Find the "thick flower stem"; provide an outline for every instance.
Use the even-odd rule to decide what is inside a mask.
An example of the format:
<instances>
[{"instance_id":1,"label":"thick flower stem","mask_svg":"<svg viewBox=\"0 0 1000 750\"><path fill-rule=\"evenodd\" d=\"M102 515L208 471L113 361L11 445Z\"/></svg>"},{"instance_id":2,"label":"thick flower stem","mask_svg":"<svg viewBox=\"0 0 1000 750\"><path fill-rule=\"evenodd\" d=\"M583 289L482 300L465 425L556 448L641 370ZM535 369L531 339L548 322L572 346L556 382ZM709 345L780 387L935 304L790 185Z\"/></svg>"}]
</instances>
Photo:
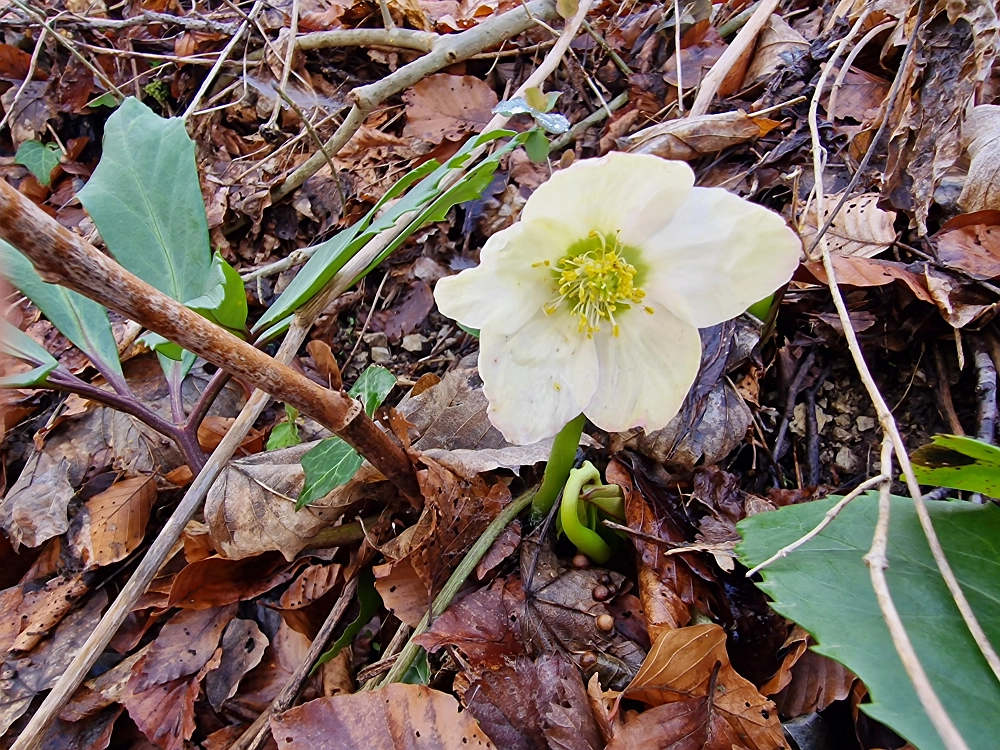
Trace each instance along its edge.
<instances>
[{"instance_id":1,"label":"thick flower stem","mask_svg":"<svg viewBox=\"0 0 1000 750\"><path fill-rule=\"evenodd\" d=\"M581 468L572 470L564 489L562 503L559 510L563 533L576 546L578 551L584 554L597 564L604 564L611 556L611 549L597 532L585 526L581 519L580 494L583 486L589 482L600 480L600 472L587 460Z\"/></svg>"},{"instance_id":2,"label":"thick flower stem","mask_svg":"<svg viewBox=\"0 0 1000 750\"><path fill-rule=\"evenodd\" d=\"M542 484L532 501L531 524L535 525L547 516L559 493L567 481L574 462L585 419L582 413L562 428L555 438L544 474Z\"/></svg>"}]
</instances>

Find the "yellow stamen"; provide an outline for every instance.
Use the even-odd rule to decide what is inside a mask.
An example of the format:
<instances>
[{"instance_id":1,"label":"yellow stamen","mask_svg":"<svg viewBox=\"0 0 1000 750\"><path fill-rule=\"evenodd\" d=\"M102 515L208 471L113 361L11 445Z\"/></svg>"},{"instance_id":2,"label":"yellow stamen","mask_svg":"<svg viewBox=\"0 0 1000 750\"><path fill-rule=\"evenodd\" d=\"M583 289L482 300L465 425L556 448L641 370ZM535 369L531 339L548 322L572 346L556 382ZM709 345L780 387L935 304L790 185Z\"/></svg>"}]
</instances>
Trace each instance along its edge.
<instances>
[{"instance_id":1,"label":"yellow stamen","mask_svg":"<svg viewBox=\"0 0 1000 750\"><path fill-rule=\"evenodd\" d=\"M634 285L637 269L624 259L616 237L610 246L605 236L595 232L589 238L599 240L598 246L574 256L567 256L555 263L555 286L558 296L544 306L545 314L552 314L564 300L569 304L572 314L579 318L579 330L591 336L600 330L601 322L606 321L612 325L612 334L617 337L620 333L620 327L615 317L616 312L630 309L632 304L640 304L646 293ZM648 305L645 309L648 313L654 312Z\"/></svg>"}]
</instances>

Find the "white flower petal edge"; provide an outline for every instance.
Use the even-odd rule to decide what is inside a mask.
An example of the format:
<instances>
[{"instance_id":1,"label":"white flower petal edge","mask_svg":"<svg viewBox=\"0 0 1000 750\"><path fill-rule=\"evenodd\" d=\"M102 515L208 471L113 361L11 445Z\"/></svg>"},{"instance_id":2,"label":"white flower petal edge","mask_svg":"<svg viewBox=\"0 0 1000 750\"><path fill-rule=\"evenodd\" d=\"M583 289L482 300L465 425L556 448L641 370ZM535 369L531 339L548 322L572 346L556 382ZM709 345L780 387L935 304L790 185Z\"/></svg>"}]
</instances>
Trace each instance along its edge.
<instances>
[{"instance_id":1,"label":"white flower petal edge","mask_svg":"<svg viewBox=\"0 0 1000 750\"><path fill-rule=\"evenodd\" d=\"M577 320L566 314L547 315L539 309L531 319L513 335L504 335L488 328L481 331L479 367L489 405L488 417L509 442L524 445L534 443L556 434L563 426L582 412L593 396L598 384L598 361L594 341L579 333Z\"/></svg>"},{"instance_id":2,"label":"white flower petal edge","mask_svg":"<svg viewBox=\"0 0 1000 750\"><path fill-rule=\"evenodd\" d=\"M555 296L549 272L533 264L557 261L563 250L576 240L576 234L562 223L545 219L527 223L518 223L490 237L481 253L481 263L478 267L438 280L434 294L440 312L470 328L489 329L505 334L513 334Z\"/></svg>"},{"instance_id":3,"label":"white flower petal edge","mask_svg":"<svg viewBox=\"0 0 1000 750\"><path fill-rule=\"evenodd\" d=\"M621 229L623 243L634 243L633 234L641 239L652 231L647 222L657 228L668 221L694 184L694 175L687 163L665 160L654 156L611 152L603 157L580 161L563 170L558 171L532 194L521 215L521 222L532 222L544 218L557 220L574 228L577 239L585 239L592 230L613 235ZM638 232L629 230L633 224Z\"/></svg>"},{"instance_id":4,"label":"white flower petal edge","mask_svg":"<svg viewBox=\"0 0 1000 750\"><path fill-rule=\"evenodd\" d=\"M735 317L788 281L799 264L802 242L778 214L744 200L720 188L693 188L668 225L646 240L642 247L643 259L650 272L642 285L650 300L662 304L679 317L701 329Z\"/></svg>"},{"instance_id":5,"label":"white flower petal edge","mask_svg":"<svg viewBox=\"0 0 1000 750\"><path fill-rule=\"evenodd\" d=\"M595 336L600 375L596 391L583 413L598 427L608 432L618 432L641 426L648 431L662 428L676 415L699 371L701 355L701 342L698 330L655 303L653 315L641 310L631 310L622 321L620 335L616 338L603 331Z\"/></svg>"}]
</instances>

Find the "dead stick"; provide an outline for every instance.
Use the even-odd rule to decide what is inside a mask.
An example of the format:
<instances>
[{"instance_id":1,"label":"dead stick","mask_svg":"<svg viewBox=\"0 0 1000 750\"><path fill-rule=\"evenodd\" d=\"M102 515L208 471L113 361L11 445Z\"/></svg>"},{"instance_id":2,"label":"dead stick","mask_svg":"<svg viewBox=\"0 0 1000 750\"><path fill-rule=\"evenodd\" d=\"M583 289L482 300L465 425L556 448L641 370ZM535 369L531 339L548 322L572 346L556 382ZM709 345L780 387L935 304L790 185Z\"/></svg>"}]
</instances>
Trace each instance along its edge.
<instances>
[{"instance_id":1,"label":"dead stick","mask_svg":"<svg viewBox=\"0 0 1000 750\"><path fill-rule=\"evenodd\" d=\"M995 428L997 416L997 372L985 345L980 337L973 337L972 341L977 378L976 393L979 403L979 420L977 435L978 439L991 444L994 442Z\"/></svg>"},{"instance_id":2,"label":"dead stick","mask_svg":"<svg viewBox=\"0 0 1000 750\"><path fill-rule=\"evenodd\" d=\"M311 645L306 655L286 684L272 702L244 732L237 741L230 746L228 750L257 750L268 740L269 719L273 714L282 712L291 706L302 687L313 665L318 659L344 613L353 600L357 587L357 577L345 584L344 589Z\"/></svg>"},{"instance_id":3,"label":"dead stick","mask_svg":"<svg viewBox=\"0 0 1000 750\"><path fill-rule=\"evenodd\" d=\"M102 304L179 344L210 362L314 418L354 447L408 498L415 500L420 497L413 469L402 448L368 418L358 402L343 393L323 388L150 286L62 226L4 181L0 180L0 235L27 256L45 281L60 284Z\"/></svg>"}]
</instances>

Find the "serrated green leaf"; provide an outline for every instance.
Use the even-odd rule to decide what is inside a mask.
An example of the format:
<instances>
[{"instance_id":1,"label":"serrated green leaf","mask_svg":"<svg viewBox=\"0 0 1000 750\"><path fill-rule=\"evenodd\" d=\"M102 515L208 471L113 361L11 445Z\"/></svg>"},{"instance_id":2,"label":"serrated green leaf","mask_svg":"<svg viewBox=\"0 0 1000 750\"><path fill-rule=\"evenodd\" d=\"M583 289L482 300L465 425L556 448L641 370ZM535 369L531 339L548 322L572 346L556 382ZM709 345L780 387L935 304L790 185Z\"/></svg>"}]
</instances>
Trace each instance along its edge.
<instances>
[{"instance_id":1,"label":"serrated green leaf","mask_svg":"<svg viewBox=\"0 0 1000 750\"><path fill-rule=\"evenodd\" d=\"M337 436L321 441L318 445L302 456L301 463L305 475L303 489L296 503L298 509L324 496L337 487L347 483L359 469L364 460L352 448ZM371 416L396 384L396 378L391 372L379 366L371 366L363 372L349 392L352 397L361 399L365 411Z\"/></svg>"},{"instance_id":2,"label":"serrated green leaf","mask_svg":"<svg viewBox=\"0 0 1000 750\"><path fill-rule=\"evenodd\" d=\"M98 361L117 374L122 373L116 344L108 318L106 308L91 300L61 286L44 282L34 269L30 261L8 243L0 240L0 265L3 269L3 273L25 296L29 298L58 330L93 361Z\"/></svg>"},{"instance_id":3,"label":"serrated green leaf","mask_svg":"<svg viewBox=\"0 0 1000 750\"><path fill-rule=\"evenodd\" d=\"M463 166L474 149L495 139L516 135L511 131L499 130L471 139L442 166L432 159L400 179L364 218L353 226L318 246L316 251L277 300L257 322L253 330L260 331L292 314L310 299L368 242L382 231L391 228L404 213L421 209L435 200L442 180L451 172ZM409 237L421 225L414 221L380 256L379 262ZM379 214L385 204L404 192L405 196ZM378 262L358 276L363 277Z\"/></svg>"},{"instance_id":4,"label":"serrated green leaf","mask_svg":"<svg viewBox=\"0 0 1000 750\"><path fill-rule=\"evenodd\" d=\"M54 143L44 144L38 141L30 140L22 143L15 156L15 163L25 166L34 176L42 186L49 186L51 181L51 173L60 162L61 152L58 146Z\"/></svg>"},{"instance_id":5,"label":"serrated green leaf","mask_svg":"<svg viewBox=\"0 0 1000 750\"><path fill-rule=\"evenodd\" d=\"M0 378L0 387L17 388L38 386L44 384L46 376L59 366L58 361L42 346L30 336L13 326L4 319L0 317L0 352L35 366L32 370Z\"/></svg>"},{"instance_id":6,"label":"serrated green leaf","mask_svg":"<svg viewBox=\"0 0 1000 750\"><path fill-rule=\"evenodd\" d=\"M358 574L357 596L360 607L359 615L347 627L344 632L334 643L318 660L312 671L314 672L318 667L336 657L342 649L351 645L354 639L362 629L382 607L383 602L374 584L375 578L371 567L365 567Z\"/></svg>"},{"instance_id":7,"label":"serrated green leaf","mask_svg":"<svg viewBox=\"0 0 1000 750\"><path fill-rule=\"evenodd\" d=\"M197 174L194 146L180 118L163 119L131 96L108 119L105 127L104 152L96 171L78 196L91 217L111 253L119 263L151 285L181 302L195 299L208 292L212 265L207 222Z\"/></svg>"},{"instance_id":8,"label":"serrated green leaf","mask_svg":"<svg viewBox=\"0 0 1000 750\"><path fill-rule=\"evenodd\" d=\"M539 129L533 129L530 133L525 143L525 149L528 156L531 161L537 164L545 163L548 157L550 150L550 144L543 131Z\"/></svg>"},{"instance_id":9,"label":"serrated green leaf","mask_svg":"<svg viewBox=\"0 0 1000 750\"><path fill-rule=\"evenodd\" d=\"M912 453L911 458L918 483L983 493L991 497L1000 497L1000 448L969 437L950 435L934 435L930 444L922 446Z\"/></svg>"},{"instance_id":10,"label":"serrated green leaf","mask_svg":"<svg viewBox=\"0 0 1000 750\"><path fill-rule=\"evenodd\" d=\"M184 304L213 322L245 338L244 330L248 313L248 307L244 284L238 273L218 252L213 256L207 293Z\"/></svg>"},{"instance_id":11,"label":"serrated green leaf","mask_svg":"<svg viewBox=\"0 0 1000 750\"><path fill-rule=\"evenodd\" d=\"M318 445L302 456L301 463L305 476L304 486L295 506L297 510L326 495L334 489L347 483L357 472L363 462L362 457L348 444L338 437L332 437L321 441Z\"/></svg>"},{"instance_id":12,"label":"serrated green leaf","mask_svg":"<svg viewBox=\"0 0 1000 750\"><path fill-rule=\"evenodd\" d=\"M810 632L818 642L814 650L846 665L865 683L872 701L859 707L921 750L940 750L942 743L923 710L898 657L878 607L864 559L871 545L878 512L877 493L869 493L850 504L822 533L795 552L764 569L760 586L773 600L772 607ZM996 716L1000 715L1000 686L970 635L937 569L910 498L892 498L887 579L896 606L931 683L970 748L993 747L996 742ZM944 551L983 628L992 643L1000 646L1000 509L958 501L927 503ZM814 528L837 498L786 507L749 518L737 524L743 540L735 550L746 566L755 566Z\"/></svg>"}]
</instances>

